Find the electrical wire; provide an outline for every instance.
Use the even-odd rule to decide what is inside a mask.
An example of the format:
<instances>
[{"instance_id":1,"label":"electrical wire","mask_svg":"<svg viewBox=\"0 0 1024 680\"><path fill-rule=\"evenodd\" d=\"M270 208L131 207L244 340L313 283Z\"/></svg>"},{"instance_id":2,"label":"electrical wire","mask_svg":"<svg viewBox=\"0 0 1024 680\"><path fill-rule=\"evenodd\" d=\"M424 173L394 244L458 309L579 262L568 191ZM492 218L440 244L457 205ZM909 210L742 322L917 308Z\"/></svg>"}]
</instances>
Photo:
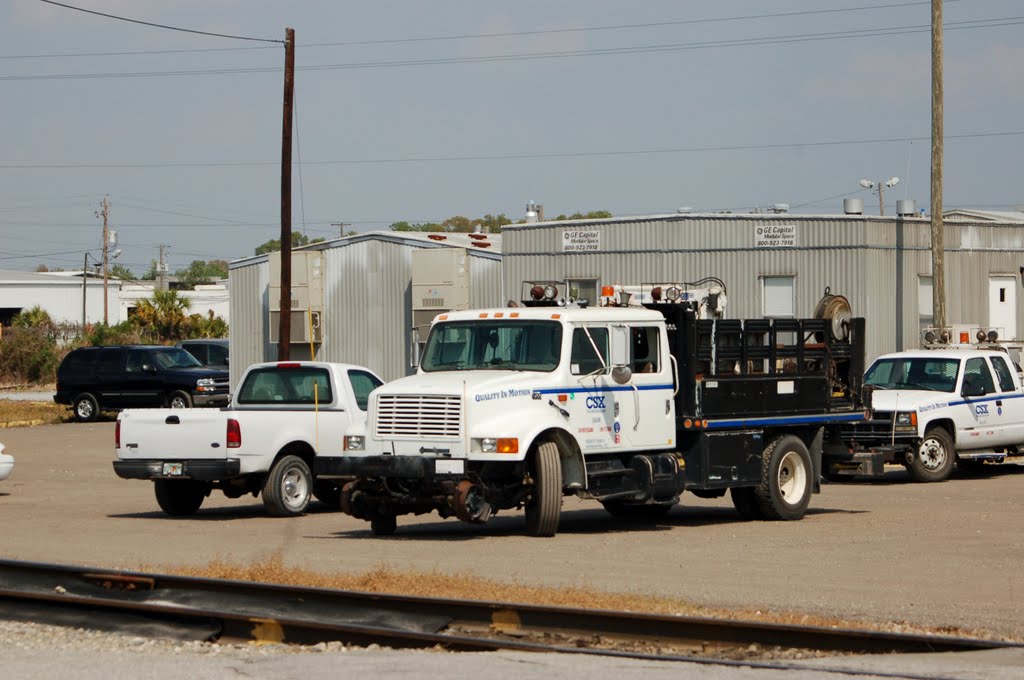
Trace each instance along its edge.
<instances>
[{"instance_id":1,"label":"electrical wire","mask_svg":"<svg viewBox=\"0 0 1024 680\"><path fill-rule=\"evenodd\" d=\"M479 155L461 156L437 156L309 161L303 163L308 166L426 163L526 160L606 157L669 154L772 150L839 146L859 144L876 144L903 143L911 141L929 141L929 136L870 138L741 145L729 145L627 150L613 150L582 152L559 152L532 154ZM221 168L226 167L264 167L280 165L272 161L247 162L116 163L46 164L20 164L0 163L0 170L109 169ZM998 138L1024 135L1024 131L997 131L981 133L969 133L943 136L946 141L969 139Z\"/></svg>"},{"instance_id":2,"label":"electrical wire","mask_svg":"<svg viewBox=\"0 0 1024 680\"><path fill-rule=\"evenodd\" d=\"M409 38L402 38L303 44L303 49L344 46L357 46L465 40L572 33L638 29L778 18L877 10L899 8L930 4L930 0L917 0L909 2L871 5L840 8L706 18L702 19L669 20L657 22L522 31ZM197 49L121 51L23 55L0 55L0 59L38 59L152 55L273 49L272 47L250 47ZM961 0L945 0L946 4Z\"/></svg>"},{"instance_id":3,"label":"electrical wire","mask_svg":"<svg viewBox=\"0 0 1024 680\"><path fill-rule=\"evenodd\" d=\"M931 26L910 26L813 33L697 42L578 50L439 58L297 66L296 71L324 71L492 63L604 56L618 56L625 55L787 44L832 40L896 36L931 32ZM197 69L173 71L118 72L96 73L13 75L0 76L0 81L119 79L147 77L177 77L207 75L231 75L279 73L280 67L236 67L221 69ZM1005 27L1024 24L1024 16L945 23L944 31Z\"/></svg>"},{"instance_id":4,"label":"electrical wire","mask_svg":"<svg viewBox=\"0 0 1024 680\"><path fill-rule=\"evenodd\" d=\"M85 13L126 22L158 28L207 36L249 41L284 44L285 41L209 32L172 26L128 18L121 16L91 10L51 0L38 0L41 2Z\"/></svg>"}]
</instances>

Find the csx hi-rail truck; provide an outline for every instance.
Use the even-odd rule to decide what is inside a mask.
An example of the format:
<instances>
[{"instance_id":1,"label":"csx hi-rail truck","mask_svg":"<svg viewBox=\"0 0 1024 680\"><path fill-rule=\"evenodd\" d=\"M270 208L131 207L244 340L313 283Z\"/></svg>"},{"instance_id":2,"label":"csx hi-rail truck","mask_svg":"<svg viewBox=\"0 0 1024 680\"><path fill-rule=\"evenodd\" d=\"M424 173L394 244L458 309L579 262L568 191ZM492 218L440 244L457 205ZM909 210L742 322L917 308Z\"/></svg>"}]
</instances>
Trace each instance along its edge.
<instances>
[{"instance_id":1,"label":"csx hi-rail truck","mask_svg":"<svg viewBox=\"0 0 1024 680\"><path fill-rule=\"evenodd\" d=\"M369 521L374 534L393 534L397 515L431 513L481 524L500 510L524 507L528 535L553 536L558 529L563 495L597 499L614 516L653 520L667 513L686 489L701 497L720 497L729 489L735 507L744 518L792 520L804 516L811 494L819 491L823 442L836 438L841 424L866 418L859 396L864 364L864 321L850 316L848 304L830 318L734 320L703 318L708 297L695 299L670 286L658 286L641 295L604 298L605 306L551 305L540 286L523 307L451 312L434 318L416 374L379 387L371 394L366 431L350 430L341 456L317 457L317 476L348 478L341 492L342 511Z\"/></svg>"}]
</instances>

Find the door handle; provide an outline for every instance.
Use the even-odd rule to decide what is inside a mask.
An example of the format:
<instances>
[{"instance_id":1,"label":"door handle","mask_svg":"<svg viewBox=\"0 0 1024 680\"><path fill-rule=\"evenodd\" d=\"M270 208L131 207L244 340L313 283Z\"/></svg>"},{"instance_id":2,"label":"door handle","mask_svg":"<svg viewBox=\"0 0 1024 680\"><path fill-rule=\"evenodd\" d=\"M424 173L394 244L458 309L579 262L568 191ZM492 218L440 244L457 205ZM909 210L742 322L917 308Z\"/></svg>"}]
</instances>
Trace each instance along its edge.
<instances>
[{"instance_id":1,"label":"door handle","mask_svg":"<svg viewBox=\"0 0 1024 680\"><path fill-rule=\"evenodd\" d=\"M180 424L180 420L178 416L174 415L166 417L165 422L167 424Z\"/></svg>"}]
</instances>

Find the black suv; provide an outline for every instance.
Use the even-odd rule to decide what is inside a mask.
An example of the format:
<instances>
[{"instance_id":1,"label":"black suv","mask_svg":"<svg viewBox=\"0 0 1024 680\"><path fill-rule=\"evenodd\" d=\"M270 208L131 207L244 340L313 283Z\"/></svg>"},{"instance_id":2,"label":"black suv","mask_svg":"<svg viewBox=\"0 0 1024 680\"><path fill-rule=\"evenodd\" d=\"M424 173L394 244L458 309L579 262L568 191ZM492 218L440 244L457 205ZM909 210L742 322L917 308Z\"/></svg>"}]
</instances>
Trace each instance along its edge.
<instances>
[{"instance_id":1,"label":"black suv","mask_svg":"<svg viewBox=\"0 0 1024 680\"><path fill-rule=\"evenodd\" d=\"M175 345L191 353L203 366L227 369L229 354L229 341L225 339L193 339L180 341Z\"/></svg>"},{"instance_id":2,"label":"black suv","mask_svg":"<svg viewBox=\"0 0 1024 680\"><path fill-rule=\"evenodd\" d=\"M190 354L181 348L164 346L131 345L127 346L89 347L75 349L66 356L58 369L54 402L72 406L76 420L83 422L95 420L100 410L133 407L155 407L188 408L194 406L218 406L227 404L229 397L229 376L227 371L205 368Z\"/></svg>"}]
</instances>

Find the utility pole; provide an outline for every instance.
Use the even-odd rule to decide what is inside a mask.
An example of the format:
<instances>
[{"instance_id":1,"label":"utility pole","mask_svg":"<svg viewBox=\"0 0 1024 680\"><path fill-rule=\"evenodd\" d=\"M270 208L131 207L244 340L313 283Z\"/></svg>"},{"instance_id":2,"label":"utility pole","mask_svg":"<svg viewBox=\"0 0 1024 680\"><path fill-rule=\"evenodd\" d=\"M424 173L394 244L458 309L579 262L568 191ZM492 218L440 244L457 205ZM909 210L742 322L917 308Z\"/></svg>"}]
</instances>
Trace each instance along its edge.
<instances>
[{"instance_id":1,"label":"utility pole","mask_svg":"<svg viewBox=\"0 0 1024 680\"><path fill-rule=\"evenodd\" d=\"M86 314L86 290L87 280L88 252L86 252L84 256L82 275L82 334L84 337L87 317Z\"/></svg>"},{"instance_id":2,"label":"utility pole","mask_svg":"<svg viewBox=\"0 0 1024 680\"><path fill-rule=\"evenodd\" d=\"M109 228L108 222L109 216L109 199L106 195L101 204L101 211L97 212L97 217L102 217L103 221L102 244L103 291L104 324L108 325L108 250Z\"/></svg>"},{"instance_id":3,"label":"utility pole","mask_svg":"<svg viewBox=\"0 0 1024 680\"><path fill-rule=\"evenodd\" d=\"M285 28L285 58L282 136L281 171L281 289L278 343L278 361L288 361L290 354L291 320L291 183L292 115L294 91L295 31L291 28Z\"/></svg>"},{"instance_id":4,"label":"utility pole","mask_svg":"<svg viewBox=\"0 0 1024 680\"><path fill-rule=\"evenodd\" d=\"M165 249L171 247L165 244L161 244L158 246L159 250L159 259L157 267L158 283L158 290L166 290L166 279L165 274L166 270L165 257Z\"/></svg>"},{"instance_id":5,"label":"utility pole","mask_svg":"<svg viewBox=\"0 0 1024 680\"><path fill-rule=\"evenodd\" d=\"M946 327L944 261L943 186L943 49L942 26L942 0L932 0L932 90L931 181L930 185L931 213L931 244L933 287L933 324L940 329Z\"/></svg>"},{"instance_id":6,"label":"utility pole","mask_svg":"<svg viewBox=\"0 0 1024 680\"><path fill-rule=\"evenodd\" d=\"M345 237L344 227L353 225L351 223L339 222L337 223L331 223L331 226L339 228L339 237Z\"/></svg>"}]
</instances>

